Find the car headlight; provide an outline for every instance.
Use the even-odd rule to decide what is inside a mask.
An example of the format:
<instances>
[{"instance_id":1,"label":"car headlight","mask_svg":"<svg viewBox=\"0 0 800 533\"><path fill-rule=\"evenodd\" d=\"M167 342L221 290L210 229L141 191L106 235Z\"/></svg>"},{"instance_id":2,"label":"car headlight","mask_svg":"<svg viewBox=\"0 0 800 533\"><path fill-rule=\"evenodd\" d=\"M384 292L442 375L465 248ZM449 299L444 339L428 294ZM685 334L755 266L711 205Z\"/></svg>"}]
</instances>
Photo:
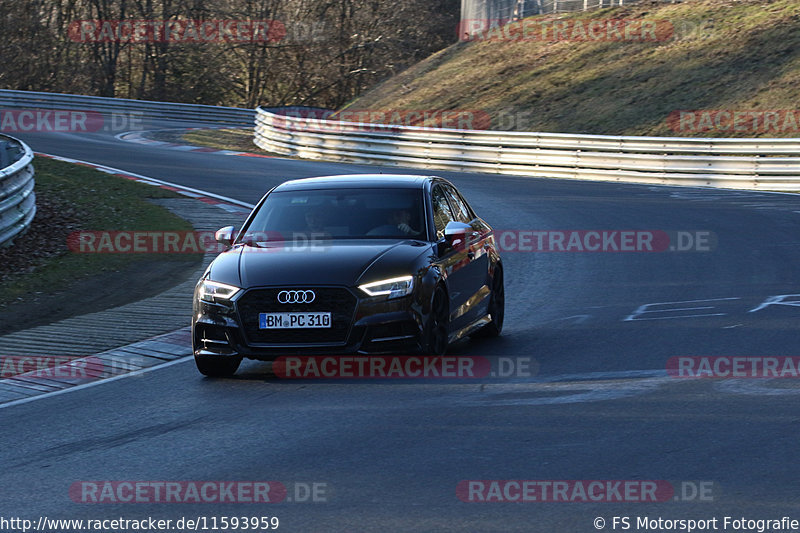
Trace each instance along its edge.
<instances>
[{"instance_id":1,"label":"car headlight","mask_svg":"<svg viewBox=\"0 0 800 533\"><path fill-rule=\"evenodd\" d=\"M403 276L374 282L365 284L358 286L361 290L370 296L387 296L387 299L395 298L405 296L411 293L413 289L413 276Z\"/></svg>"},{"instance_id":2,"label":"car headlight","mask_svg":"<svg viewBox=\"0 0 800 533\"><path fill-rule=\"evenodd\" d=\"M198 298L203 301L215 303L229 300L241 290L240 288L233 286L208 280L203 280L200 285L198 292Z\"/></svg>"}]
</instances>

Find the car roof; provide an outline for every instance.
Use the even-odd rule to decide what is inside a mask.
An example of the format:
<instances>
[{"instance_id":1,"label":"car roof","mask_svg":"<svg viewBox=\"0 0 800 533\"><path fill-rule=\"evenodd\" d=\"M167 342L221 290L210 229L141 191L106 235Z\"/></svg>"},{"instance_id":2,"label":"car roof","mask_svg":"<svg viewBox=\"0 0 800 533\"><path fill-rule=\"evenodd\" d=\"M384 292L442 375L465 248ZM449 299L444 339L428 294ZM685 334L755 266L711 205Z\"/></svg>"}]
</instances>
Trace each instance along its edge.
<instances>
[{"instance_id":1,"label":"car roof","mask_svg":"<svg viewBox=\"0 0 800 533\"><path fill-rule=\"evenodd\" d=\"M423 188L426 182L436 178L429 176L393 174L352 174L350 175L340 175L316 177L291 180L283 183L273 190L278 191L303 190L337 188L359 188L363 187L376 188Z\"/></svg>"}]
</instances>

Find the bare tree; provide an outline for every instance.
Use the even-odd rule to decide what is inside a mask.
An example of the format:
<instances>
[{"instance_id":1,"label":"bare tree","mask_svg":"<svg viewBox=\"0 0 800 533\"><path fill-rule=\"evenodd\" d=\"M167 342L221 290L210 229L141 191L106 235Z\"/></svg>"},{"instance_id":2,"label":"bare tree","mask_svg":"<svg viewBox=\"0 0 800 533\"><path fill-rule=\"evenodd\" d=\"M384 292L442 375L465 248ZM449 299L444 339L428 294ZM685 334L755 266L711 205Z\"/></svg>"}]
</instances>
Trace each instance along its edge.
<instances>
[{"instance_id":1,"label":"bare tree","mask_svg":"<svg viewBox=\"0 0 800 533\"><path fill-rule=\"evenodd\" d=\"M0 0L0 31L4 37L0 42L0 87L69 92L148 99L245 106L268 105L310 105L337 107L351 100L367 88L454 41L459 4L456 0L309 0L77 0ZM119 35L98 34L77 40L73 32L81 20L119 21L142 20L158 22L227 20L251 22L268 21L268 39L229 39L195 42L188 40L177 43L166 36L133 43Z\"/></svg>"}]
</instances>

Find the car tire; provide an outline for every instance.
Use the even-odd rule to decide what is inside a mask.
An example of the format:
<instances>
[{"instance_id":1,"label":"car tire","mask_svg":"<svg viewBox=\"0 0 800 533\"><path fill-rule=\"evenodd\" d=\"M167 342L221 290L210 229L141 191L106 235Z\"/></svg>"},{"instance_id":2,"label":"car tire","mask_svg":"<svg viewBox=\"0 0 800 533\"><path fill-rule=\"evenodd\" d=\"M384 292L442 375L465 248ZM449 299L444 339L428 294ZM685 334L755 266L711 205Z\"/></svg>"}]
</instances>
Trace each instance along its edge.
<instances>
[{"instance_id":1,"label":"car tire","mask_svg":"<svg viewBox=\"0 0 800 533\"><path fill-rule=\"evenodd\" d=\"M444 355L447 349L449 333L449 304L447 294L443 288L440 286L435 289L431 304L431 309L424 328L423 336L422 351L424 355Z\"/></svg>"},{"instance_id":2,"label":"car tire","mask_svg":"<svg viewBox=\"0 0 800 533\"><path fill-rule=\"evenodd\" d=\"M233 375L237 370L242 360L241 356L225 356L203 355L194 355L197 369L204 375L210 377L228 377Z\"/></svg>"},{"instance_id":3,"label":"car tire","mask_svg":"<svg viewBox=\"0 0 800 533\"><path fill-rule=\"evenodd\" d=\"M489 313L492 317L491 322L487 324L470 336L473 338L487 338L496 337L500 335L502 331L504 319L504 310L505 304L503 274L502 269L498 266L492 279L492 286L489 305Z\"/></svg>"}]
</instances>

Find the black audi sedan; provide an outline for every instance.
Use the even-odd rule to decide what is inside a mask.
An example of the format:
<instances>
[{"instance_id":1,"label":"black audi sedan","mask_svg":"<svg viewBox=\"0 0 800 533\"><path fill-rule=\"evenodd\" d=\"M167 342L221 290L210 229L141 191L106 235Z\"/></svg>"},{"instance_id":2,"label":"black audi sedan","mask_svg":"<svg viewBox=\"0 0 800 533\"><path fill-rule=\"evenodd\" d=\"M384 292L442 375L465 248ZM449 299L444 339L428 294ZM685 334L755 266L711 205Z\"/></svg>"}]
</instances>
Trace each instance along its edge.
<instances>
[{"instance_id":1,"label":"black audi sedan","mask_svg":"<svg viewBox=\"0 0 800 533\"><path fill-rule=\"evenodd\" d=\"M444 355L449 343L466 336L498 336L502 331L504 312L503 268L491 226L478 217L459 191L448 181L439 177L373 174L320 177L288 181L270 190L259 202L238 232L231 226L218 230L216 239L228 248L211 263L195 288L192 324L193 351L199 372L209 376L233 375L244 357L268 361L287 354L377 354L394 353Z\"/></svg>"}]
</instances>

